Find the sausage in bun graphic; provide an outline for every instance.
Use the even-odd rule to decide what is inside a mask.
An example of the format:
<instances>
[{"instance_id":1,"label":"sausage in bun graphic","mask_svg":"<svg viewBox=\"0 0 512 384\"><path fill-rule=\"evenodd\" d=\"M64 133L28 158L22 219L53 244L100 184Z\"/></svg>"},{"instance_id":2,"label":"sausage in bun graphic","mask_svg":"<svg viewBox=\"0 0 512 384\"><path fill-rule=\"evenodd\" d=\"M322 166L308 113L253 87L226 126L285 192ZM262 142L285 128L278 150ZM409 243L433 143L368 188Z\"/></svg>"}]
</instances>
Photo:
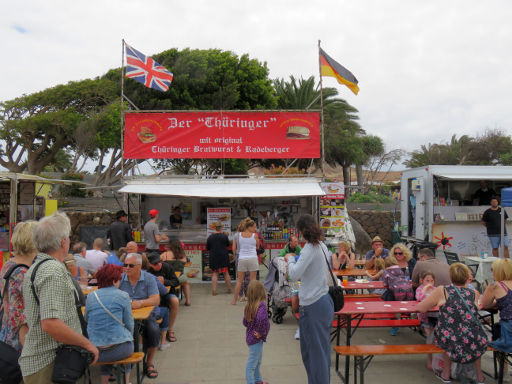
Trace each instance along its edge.
<instances>
[{"instance_id":1,"label":"sausage in bun graphic","mask_svg":"<svg viewBox=\"0 0 512 384\"><path fill-rule=\"evenodd\" d=\"M156 135L154 135L152 131L149 127L143 126L142 126L137 134L137 136L142 143L151 143L155 141L156 141Z\"/></svg>"},{"instance_id":2,"label":"sausage in bun graphic","mask_svg":"<svg viewBox=\"0 0 512 384\"><path fill-rule=\"evenodd\" d=\"M287 132L286 137L288 139L303 140L310 139L310 131L308 128L301 126L291 126L287 128Z\"/></svg>"}]
</instances>

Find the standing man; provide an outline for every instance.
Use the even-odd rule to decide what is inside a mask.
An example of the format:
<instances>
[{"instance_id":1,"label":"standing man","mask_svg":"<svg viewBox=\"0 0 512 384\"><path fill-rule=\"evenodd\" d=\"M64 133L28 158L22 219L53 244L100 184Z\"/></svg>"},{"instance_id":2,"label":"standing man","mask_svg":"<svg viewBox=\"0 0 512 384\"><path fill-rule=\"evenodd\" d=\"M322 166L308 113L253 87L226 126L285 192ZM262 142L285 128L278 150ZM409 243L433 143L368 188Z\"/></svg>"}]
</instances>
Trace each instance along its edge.
<instances>
[{"instance_id":1,"label":"standing man","mask_svg":"<svg viewBox=\"0 0 512 384\"><path fill-rule=\"evenodd\" d=\"M425 271L430 271L434 274L435 278L435 286L447 286L451 284L451 281L449 273L450 266L446 263L437 259L433 251L427 248L419 249L419 254L418 261L415 266L412 275L413 288L420 285L419 280L421 273Z\"/></svg>"},{"instance_id":2,"label":"standing man","mask_svg":"<svg viewBox=\"0 0 512 384\"><path fill-rule=\"evenodd\" d=\"M126 257L124 263L125 272L122 276L119 289L125 292L130 296L132 309L136 309L151 306L157 307L160 302L160 297L156 281L149 273L142 270L142 258L140 254L136 253L129 253ZM158 373L153 364L153 359L157 348L160 342L160 331L156 316L156 308L152 312L148 319L144 321L145 336L147 348L147 352L146 375L150 378L156 378Z\"/></svg>"},{"instance_id":3,"label":"standing man","mask_svg":"<svg viewBox=\"0 0 512 384\"><path fill-rule=\"evenodd\" d=\"M171 229L180 229L182 226L182 222L183 220L181 214L181 207L177 206L173 208L173 213L170 217L170 225Z\"/></svg>"},{"instance_id":4,"label":"standing man","mask_svg":"<svg viewBox=\"0 0 512 384\"><path fill-rule=\"evenodd\" d=\"M491 207L484 212L482 218L482 224L486 227L489 240L491 244L493 257L499 257L499 248L501 244L501 207L499 207L499 201L497 196L493 196L490 201ZM509 253L508 248L509 242L507 234L506 226L505 224L504 233L504 257L509 259ZM504 223L509 218L505 210L504 215Z\"/></svg>"},{"instance_id":5,"label":"standing man","mask_svg":"<svg viewBox=\"0 0 512 384\"><path fill-rule=\"evenodd\" d=\"M69 236L71 231L69 218L63 213L57 212L52 215L42 218L35 226L33 233L33 241L35 246L40 252L27 272L23 284L23 293L27 323L29 329L19 361L25 384L50 383L56 355L57 348L62 344L75 345L87 350L94 355L93 363L97 361L98 355L98 350L83 334L75 303L75 288L71 277L63 263L63 259L67 256L70 244ZM32 273L38 265L34 281L32 290Z\"/></svg>"},{"instance_id":6,"label":"standing man","mask_svg":"<svg viewBox=\"0 0 512 384\"><path fill-rule=\"evenodd\" d=\"M160 233L157 223L159 211L155 209L150 209L149 214L150 220L145 224L144 229L144 234L146 249L147 254L154 251L159 252L160 241L168 241L168 237L164 234Z\"/></svg>"},{"instance_id":7,"label":"standing man","mask_svg":"<svg viewBox=\"0 0 512 384\"><path fill-rule=\"evenodd\" d=\"M476 191L474 195L474 200L478 202L476 203L479 205L490 205L491 199L492 197L496 195L496 193L493 189L488 187L486 181L481 179L480 184L480 188Z\"/></svg>"},{"instance_id":8,"label":"standing man","mask_svg":"<svg viewBox=\"0 0 512 384\"><path fill-rule=\"evenodd\" d=\"M104 240L101 238L96 238L93 243L93 250L86 250L86 260L88 260L93 267L97 270L107 263L108 253L103 252L104 244Z\"/></svg>"},{"instance_id":9,"label":"standing man","mask_svg":"<svg viewBox=\"0 0 512 384\"><path fill-rule=\"evenodd\" d=\"M116 251L122 247L126 247L127 243L133 240L131 229L127 221L127 215L124 210L121 210L116 213L116 221L111 224L107 233L107 237L110 241L110 245L112 250Z\"/></svg>"},{"instance_id":10,"label":"standing man","mask_svg":"<svg viewBox=\"0 0 512 384\"><path fill-rule=\"evenodd\" d=\"M366 260L365 269L373 269L376 257L380 257L385 258L389 255L389 250L383 247L383 241L379 236L375 236L372 240L372 250L368 251L365 256Z\"/></svg>"}]
</instances>

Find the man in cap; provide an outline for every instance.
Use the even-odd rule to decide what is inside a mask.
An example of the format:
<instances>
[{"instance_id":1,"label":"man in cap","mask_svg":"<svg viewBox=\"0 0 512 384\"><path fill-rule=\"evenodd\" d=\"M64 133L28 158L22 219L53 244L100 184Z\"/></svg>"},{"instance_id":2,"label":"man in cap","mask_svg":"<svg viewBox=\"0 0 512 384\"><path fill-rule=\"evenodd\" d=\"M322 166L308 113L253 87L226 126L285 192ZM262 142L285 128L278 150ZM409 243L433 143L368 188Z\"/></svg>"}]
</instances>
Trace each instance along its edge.
<instances>
[{"instance_id":1,"label":"man in cap","mask_svg":"<svg viewBox=\"0 0 512 384\"><path fill-rule=\"evenodd\" d=\"M157 222L159 213L159 211L155 209L150 209L149 214L150 220L145 224L144 229L144 234L146 249L147 254L154 251L159 252L159 246L161 241L168 241L168 237L164 234L160 233Z\"/></svg>"},{"instance_id":2,"label":"man in cap","mask_svg":"<svg viewBox=\"0 0 512 384\"><path fill-rule=\"evenodd\" d=\"M167 340L171 342L177 341L173 331L179 308L179 301L177 297L175 288L179 285L179 281L175 274L171 264L163 262L161 260L159 252L152 252L148 254L149 267L148 272L156 276L163 285L170 288L169 295L162 297L161 306L167 306L169 309L169 327L167 335Z\"/></svg>"},{"instance_id":3,"label":"man in cap","mask_svg":"<svg viewBox=\"0 0 512 384\"><path fill-rule=\"evenodd\" d=\"M133 240L131 229L127 221L127 215L124 210L121 210L116 213L116 220L110 226L107 232L107 237L110 241L111 249L117 251L120 247L125 247L127 243Z\"/></svg>"},{"instance_id":4,"label":"man in cap","mask_svg":"<svg viewBox=\"0 0 512 384\"><path fill-rule=\"evenodd\" d=\"M365 257L367 261L365 265L366 269L373 269L375 260L378 257L386 258L389 254L389 250L383 247L383 241L379 236L375 236L372 240L372 250L368 251Z\"/></svg>"}]
</instances>

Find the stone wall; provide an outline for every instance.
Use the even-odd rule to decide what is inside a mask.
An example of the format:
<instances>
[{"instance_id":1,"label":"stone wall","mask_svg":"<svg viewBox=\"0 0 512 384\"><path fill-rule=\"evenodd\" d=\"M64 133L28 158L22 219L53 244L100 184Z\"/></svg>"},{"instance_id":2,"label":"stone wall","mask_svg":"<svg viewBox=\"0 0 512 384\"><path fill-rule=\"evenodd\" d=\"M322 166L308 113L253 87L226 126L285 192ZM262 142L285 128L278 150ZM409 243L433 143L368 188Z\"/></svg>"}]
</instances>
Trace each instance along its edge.
<instances>
[{"instance_id":1,"label":"stone wall","mask_svg":"<svg viewBox=\"0 0 512 384\"><path fill-rule=\"evenodd\" d=\"M392 243L393 216L393 212L387 211L365 210L349 210L348 213L353 219L357 220L370 237L371 238L378 235L383 239L385 248L390 248Z\"/></svg>"}]
</instances>

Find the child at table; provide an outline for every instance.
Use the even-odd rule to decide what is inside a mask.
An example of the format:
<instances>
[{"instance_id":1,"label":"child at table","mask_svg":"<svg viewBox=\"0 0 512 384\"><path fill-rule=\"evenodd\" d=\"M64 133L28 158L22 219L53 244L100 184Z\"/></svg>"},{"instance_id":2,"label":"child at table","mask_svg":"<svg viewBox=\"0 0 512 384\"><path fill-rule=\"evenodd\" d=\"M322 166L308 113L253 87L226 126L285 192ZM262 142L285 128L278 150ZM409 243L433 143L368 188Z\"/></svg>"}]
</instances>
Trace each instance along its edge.
<instances>
[{"instance_id":1,"label":"child at table","mask_svg":"<svg viewBox=\"0 0 512 384\"><path fill-rule=\"evenodd\" d=\"M385 261L381 257L377 257L374 262L374 265L375 273L373 274L368 271L366 273L369 278L373 281L378 280L378 281L382 281L382 279L383 273L386 267L385 265ZM371 291L375 294L383 294L385 290L384 288L380 288L382 289L376 289Z\"/></svg>"},{"instance_id":2,"label":"child at table","mask_svg":"<svg viewBox=\"0 0 512 384\"><path fill-rule=\"evenodd\" d=\"M246 366L246 380L247 384L269 384L262 381L260 370L263 342L265 342L269 331L270 325L268 318L266 302L267 298L267 294L263 285L259 280L253 280L248 284L247 295L248 302L245 307L244 312L243 324L246 328L246 341L249 347L249 354Z\"/></svg>"},{"instance_id":3,"label":"child at table","mask_svg":"<svg viewBox=\"0 0 512 384\"><path fill-rule=\"evenodd\" d=\"M417 289L415 296L418 301L422 301L429 296L431 292L435 289L435 276L433 272L427 270L422 272L419 277L420 285ZM427 343L433 343L433 330L437 322L438 317L430 316L426 313L418 313L418 319L420 320L421 326L424 332L427 339ZM427 360L427 368L432 370L432 355L428 353Z\"/></svg>"}]
</instances>

